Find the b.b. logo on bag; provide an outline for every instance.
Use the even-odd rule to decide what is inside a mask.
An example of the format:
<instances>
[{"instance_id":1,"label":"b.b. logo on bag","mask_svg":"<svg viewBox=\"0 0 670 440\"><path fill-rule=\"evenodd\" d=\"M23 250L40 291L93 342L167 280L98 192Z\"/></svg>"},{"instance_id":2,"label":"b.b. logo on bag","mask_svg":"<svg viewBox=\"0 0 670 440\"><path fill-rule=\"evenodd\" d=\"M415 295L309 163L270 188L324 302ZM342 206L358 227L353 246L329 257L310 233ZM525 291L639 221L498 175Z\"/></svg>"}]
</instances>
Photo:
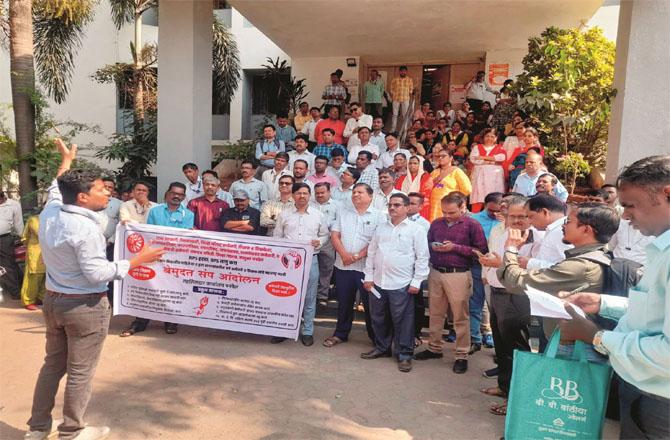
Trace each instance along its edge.
<instances>
[{"instance_id":1,"label":"b.b. logo on bag","mask_svg":"<svg viewBox=\"0 0 670 440\"><path fill-rule=\"evenodd\" d=\"M570 380L564 380L560 378L552 376L550 382L550 387L542 390L542 396L549 399L561 399L578 404L582 402L583 399L578 390L578 386L577 382Z\"/></svg>"}]
</instances>

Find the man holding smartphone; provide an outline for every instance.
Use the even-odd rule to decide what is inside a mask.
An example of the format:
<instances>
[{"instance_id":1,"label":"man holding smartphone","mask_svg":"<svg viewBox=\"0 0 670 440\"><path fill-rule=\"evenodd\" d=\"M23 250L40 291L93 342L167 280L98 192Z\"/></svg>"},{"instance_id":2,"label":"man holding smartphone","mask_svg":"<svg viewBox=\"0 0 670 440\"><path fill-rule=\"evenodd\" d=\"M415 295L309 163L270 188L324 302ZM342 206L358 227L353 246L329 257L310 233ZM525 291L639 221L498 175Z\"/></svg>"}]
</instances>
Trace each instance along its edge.
<instances>
[{"instance_id":1,"label":"man holding smartphone","mask_svg":"<svg viewBox=\"0 0 670 440\"><path fill-rule=\"evenodd\" d=\"M414 359L421 360L443 358L442 350L444 345L442 337L444 322L448 308L452 309L456 336L454 373L461 374L467 371L468 364L467 360L470 349L469 299L472 291L472 278L470 270L473 264L473 248L487 254L488 248L482 226L475 220L464 214L465 196L452 192L441 200L441 206L444 217L433 222L428 233L428 240L430 244L430 260L431 268L428 280L429 286L429 324L430 336L428 349L416 355Z\"/></svg>"}]
</instances>

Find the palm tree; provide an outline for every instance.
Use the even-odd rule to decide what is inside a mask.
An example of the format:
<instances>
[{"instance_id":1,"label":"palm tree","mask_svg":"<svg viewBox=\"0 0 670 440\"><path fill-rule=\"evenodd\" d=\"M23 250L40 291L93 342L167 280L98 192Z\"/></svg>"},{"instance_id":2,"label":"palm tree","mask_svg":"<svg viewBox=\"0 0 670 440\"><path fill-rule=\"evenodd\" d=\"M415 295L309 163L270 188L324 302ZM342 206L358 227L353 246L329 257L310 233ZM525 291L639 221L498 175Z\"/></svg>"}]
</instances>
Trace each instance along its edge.
<instances>
[{"instance_id":1,"label":"palm tree","mask_svg":"<svg viewBox=\"0 0 670 440\"><path fill-rule=\"evenodd\" d=\"M8 23L9 37L11 82L19 176L20 191L24 208L30 208L36 205L36 198L32 196L36 189L36 182L33 175L35 142L35 98L37 94L35 79L36 70L40 85L44 87L48 96L58 103L63 102L67 95L74 66L74 54L81 45L81 38L85 26L93 17L94 0L9 0L9 19L7 20L2 9L2 21Z\"/></svg>"}]
</instances>

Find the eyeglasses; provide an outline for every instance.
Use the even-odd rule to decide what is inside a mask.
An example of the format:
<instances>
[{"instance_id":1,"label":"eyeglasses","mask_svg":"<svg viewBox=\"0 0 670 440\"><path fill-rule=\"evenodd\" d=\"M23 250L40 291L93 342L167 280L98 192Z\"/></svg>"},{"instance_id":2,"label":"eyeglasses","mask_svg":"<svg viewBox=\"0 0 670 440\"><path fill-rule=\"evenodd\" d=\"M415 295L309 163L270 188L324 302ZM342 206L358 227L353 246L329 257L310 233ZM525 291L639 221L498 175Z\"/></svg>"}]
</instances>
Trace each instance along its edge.
<instances>
[{"instance_id":1,"label":"eyeglasses","mask_svg":"<svg viewBox=\"0 0 670 440\"><path fill-rule=\"evenodd\" d=\"M349 109L353 112L354 111L356 111L360 108L356 107L352 107Z\"/></svg>"},{"instance_id":2,"label":"eyeglasses","mask_svg":"<svg viewBox=\"0 0 670 440\"><path fill-rule=\"evenodd\" d=\"M279 182L279 185L282 186L289 186L293 183L289 182Z\"/></svg>"}]
</instances>

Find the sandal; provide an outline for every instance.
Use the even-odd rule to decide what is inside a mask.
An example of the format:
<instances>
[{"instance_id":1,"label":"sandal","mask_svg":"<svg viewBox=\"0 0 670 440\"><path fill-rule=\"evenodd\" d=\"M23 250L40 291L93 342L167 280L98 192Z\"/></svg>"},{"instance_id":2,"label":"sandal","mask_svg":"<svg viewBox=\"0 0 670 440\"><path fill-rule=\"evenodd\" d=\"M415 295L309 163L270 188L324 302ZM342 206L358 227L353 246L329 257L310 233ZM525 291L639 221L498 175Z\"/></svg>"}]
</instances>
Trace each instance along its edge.
<instances>
[{"instance_id":1,"label":"sandal","mask_svg":"<svg viewBox=\"0 0 670 440\"><path fill-rule=\"evenodd\" d=\"M333 337L329 337L324 340L323 345L325 347L330 348L336 345L347 342L335 336L331 336Z\"/></svg>"},{"instance_id":2,"label":"sandal","mask_svg":"<svg viewBox=\"0 0 670 440\"><path fill-rule=\"evenodd\" d=\"M120 337L128 337L140 332L144 331L146 328L146 326L143 326L136 323L132 323L130 327L125 330L121 332Z\"/></svg>"},{"instance_id":3,"label":"sandal","mask_svg":"<svg viewBox=\"0 0 670 440\"><path fill-rule=\"evenodd\" d=\"M493 405L489 408L489 412L492 414L502 416L506 416L507 402L503 402L505 403Z\"/></svg>"},{"instance_id":4,"label":"sandal","mask_svg":"<svg viewBox=\"0 0 670 440\"><path fill-rule=\"evenodd\" d=\"M498 397L506 398L507 397L505 393L498 387L496 386L497 387L492 387L481 389L480 390L481 393L491 396Z\"/></svg>"}]
</instances>

